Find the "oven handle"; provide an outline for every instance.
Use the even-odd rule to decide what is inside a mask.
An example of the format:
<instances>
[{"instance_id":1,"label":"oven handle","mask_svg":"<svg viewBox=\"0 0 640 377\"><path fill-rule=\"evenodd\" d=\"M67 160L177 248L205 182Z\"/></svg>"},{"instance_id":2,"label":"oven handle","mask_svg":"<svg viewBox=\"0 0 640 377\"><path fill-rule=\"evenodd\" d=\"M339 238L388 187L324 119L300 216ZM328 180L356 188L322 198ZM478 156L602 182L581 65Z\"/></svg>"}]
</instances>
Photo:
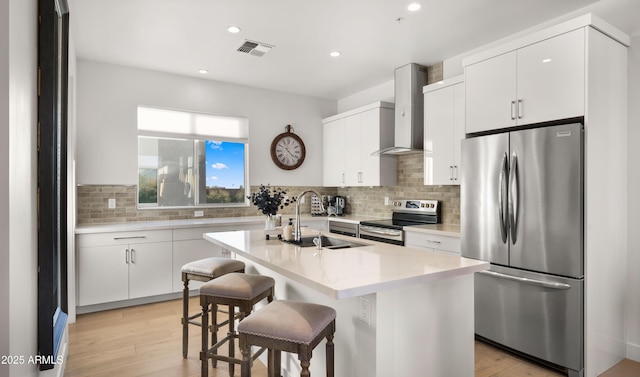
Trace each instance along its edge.
<instances>
[{"instance_id":1,"label":"oven handle","mask_svg":"<svg viewBox=\"0 0 640 377\"><path fill-rule=\"evenodd\" d=\"M360 225L360 232L364 231L376 234L384 235L389 236L402 236L402 230L397 230L381 228L368 226L364 225Z\"/></svg>"}]
</instances>

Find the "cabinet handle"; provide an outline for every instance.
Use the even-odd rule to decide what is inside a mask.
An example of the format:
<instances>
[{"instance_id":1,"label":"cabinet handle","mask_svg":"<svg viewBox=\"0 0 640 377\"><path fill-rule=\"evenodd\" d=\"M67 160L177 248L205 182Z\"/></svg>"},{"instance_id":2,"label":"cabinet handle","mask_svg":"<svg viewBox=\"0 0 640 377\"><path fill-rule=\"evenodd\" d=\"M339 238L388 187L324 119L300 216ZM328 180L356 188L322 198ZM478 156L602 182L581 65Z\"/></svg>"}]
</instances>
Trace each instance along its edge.
<instances>
[{"instance_id":1,"label":"cabinet handle","mask_svg":"<svg viewBox=\"0 0 640 377\"><path fill-rule=\"evenodd\" d=\"M523 101L522 99L518 99L518 110L517 108L518 114L518 119L522 119L523 117Z\"/></svg>"},{"instance_id":2,"label":"cabinet handle","mask_svg":"<svg viewBox=\"0 0 640 377\"><path fill-rule=\"evenodd\" d=\"M514 120L516 119L516 101L511 101L511 119Z\"/></svg>"},{"instance_id":3,"label":"cabinet handle","mask_svg":"<svg viewBox=\"0 0 640 377\"><path fill-rule=\"evenodd\" d=\"M454 180L453 176L454 178L453 173L453 166L450 166L450 181L453 181Z\"/></svg>"},{"instance_id":4,"label":"cabinet handle","mask_svg":"<svg viewBox=\"0 0 640 377\"><path fill-rule=\"evenodd\" d=\"M441 244L441 241L430 240L426 240L427 243L437 244Z\"/></svg>"},{"instance_id":5,"label":"cabinet handle","mask_svg":"<svg viewBox=\"0 0 640 377\"><path fill-rule=\"evenodd\" d=\"M125 263L128 264L129 264L129 249L126 249L125 252Z\"/></svg>"},{"instance_id":6,"label":"cabinet handle","mask_svg":"<svg viewBox=\"0 0 640 377\"><path fill-rule=\"evenodd\" d=\"M143 235L139 235L137 236L127 236L117 237L113 237L114 240L118 240L133 239L142 239L147 237Z\"/></svg>"},{"instance_id":7,"label":"cabinet handle","mask_svg":"<svg viewBox=\"0 0 640 377\"><path fill-rule=\"evenodd\" d=\"M345 173L342 173L342 182L344 185L345 181Z\"/></svg>"},{"instance_id":8,"label":"cabinet handle","mask_svg":"<svg viewBox=\"0 0 640 377\"><path fill-rule=\"evenodd\" d=\"M454 165L454 181L457 181L458 179L458 166Z\"/></svg>"},{"instance_id":9,"label":"cabinet handle","mask_svg":"<svg viewBox=\"0 0 640 377\"><path fill-rule=\"evenodd\" d=\"M135 264L135 250L133 249L130 250L131 254L131 263L134 264Z\"/></svg>"}]
</instances>

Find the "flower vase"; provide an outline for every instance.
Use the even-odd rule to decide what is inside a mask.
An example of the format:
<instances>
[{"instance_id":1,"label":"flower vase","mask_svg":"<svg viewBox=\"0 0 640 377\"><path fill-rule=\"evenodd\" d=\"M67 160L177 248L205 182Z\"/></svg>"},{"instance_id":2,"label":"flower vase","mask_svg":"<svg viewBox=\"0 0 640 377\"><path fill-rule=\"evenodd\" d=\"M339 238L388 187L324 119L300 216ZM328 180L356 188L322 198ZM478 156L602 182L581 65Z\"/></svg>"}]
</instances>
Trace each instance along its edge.
<instances>
[{"instance_id":1,"label":"flower vase","mask_svg":"<svg viewBox=\"0 0 640 377\"><path fill-rule=\"evenodd\" d=\"M276 229L276 223L275 216L268 215L265 221L265 230L272 230Z\"/></svg>"}]
</instances>

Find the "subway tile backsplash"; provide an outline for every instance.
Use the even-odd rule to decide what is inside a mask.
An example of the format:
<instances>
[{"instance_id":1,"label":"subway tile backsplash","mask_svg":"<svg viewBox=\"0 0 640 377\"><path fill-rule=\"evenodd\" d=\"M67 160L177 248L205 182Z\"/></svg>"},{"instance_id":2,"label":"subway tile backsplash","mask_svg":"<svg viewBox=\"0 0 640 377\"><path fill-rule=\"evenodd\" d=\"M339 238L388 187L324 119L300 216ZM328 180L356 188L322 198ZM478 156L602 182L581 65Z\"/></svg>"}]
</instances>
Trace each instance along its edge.
<instances>
[{"instance_id":1,"label":"subway tile backsplash","mask_svg":"<svg viewBox=\"0 0 640 377\"><path fill-rule=\"evenodd\" d=\"M395 199L433 199L442 201L442 223L460 225L460 186L423 186L423 154L398 156L398 182L397 186L333 188L301 186L277 186L285 190L289 195L294 196L307 189L314 189L322 195L339 195L347 198L346 213L366 217L391 217L391 206L384 206L384 198ZM195 210L203 210L205 218L257 216L261 215L255 206L220 208L138 209L136 204L137 186L107 185L82 185L77 187L77 224L94 224L187 219L193 219ZM295 206L291 205L278 212L285 216L295 214ZM310 197L301 207L301 213L310 214ZM108 209L108 201L111 197L116 199L116 209ZM251 191L256 192L260 186L251 186Z\"/></svg>"}]
</instances>

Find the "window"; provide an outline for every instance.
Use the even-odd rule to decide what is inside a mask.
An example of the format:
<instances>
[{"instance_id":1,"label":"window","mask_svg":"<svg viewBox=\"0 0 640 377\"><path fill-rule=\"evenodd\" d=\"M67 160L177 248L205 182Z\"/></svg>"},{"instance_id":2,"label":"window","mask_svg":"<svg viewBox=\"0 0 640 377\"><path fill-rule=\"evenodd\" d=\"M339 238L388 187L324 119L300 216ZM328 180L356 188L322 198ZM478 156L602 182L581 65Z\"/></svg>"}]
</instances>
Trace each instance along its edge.
<instances>
[{"instance_id":1,"label":"window","mask_svg":"<svg viewBox=\"0 0 640 377\"><path fill-rule=\"evenodd\" d=\"M143 107L138 107L138 206L144 208L198 206L229 206L248 205L249 188L247 184L248 122L246 118L201 114Z\"/></svg>"}]
</instances>

